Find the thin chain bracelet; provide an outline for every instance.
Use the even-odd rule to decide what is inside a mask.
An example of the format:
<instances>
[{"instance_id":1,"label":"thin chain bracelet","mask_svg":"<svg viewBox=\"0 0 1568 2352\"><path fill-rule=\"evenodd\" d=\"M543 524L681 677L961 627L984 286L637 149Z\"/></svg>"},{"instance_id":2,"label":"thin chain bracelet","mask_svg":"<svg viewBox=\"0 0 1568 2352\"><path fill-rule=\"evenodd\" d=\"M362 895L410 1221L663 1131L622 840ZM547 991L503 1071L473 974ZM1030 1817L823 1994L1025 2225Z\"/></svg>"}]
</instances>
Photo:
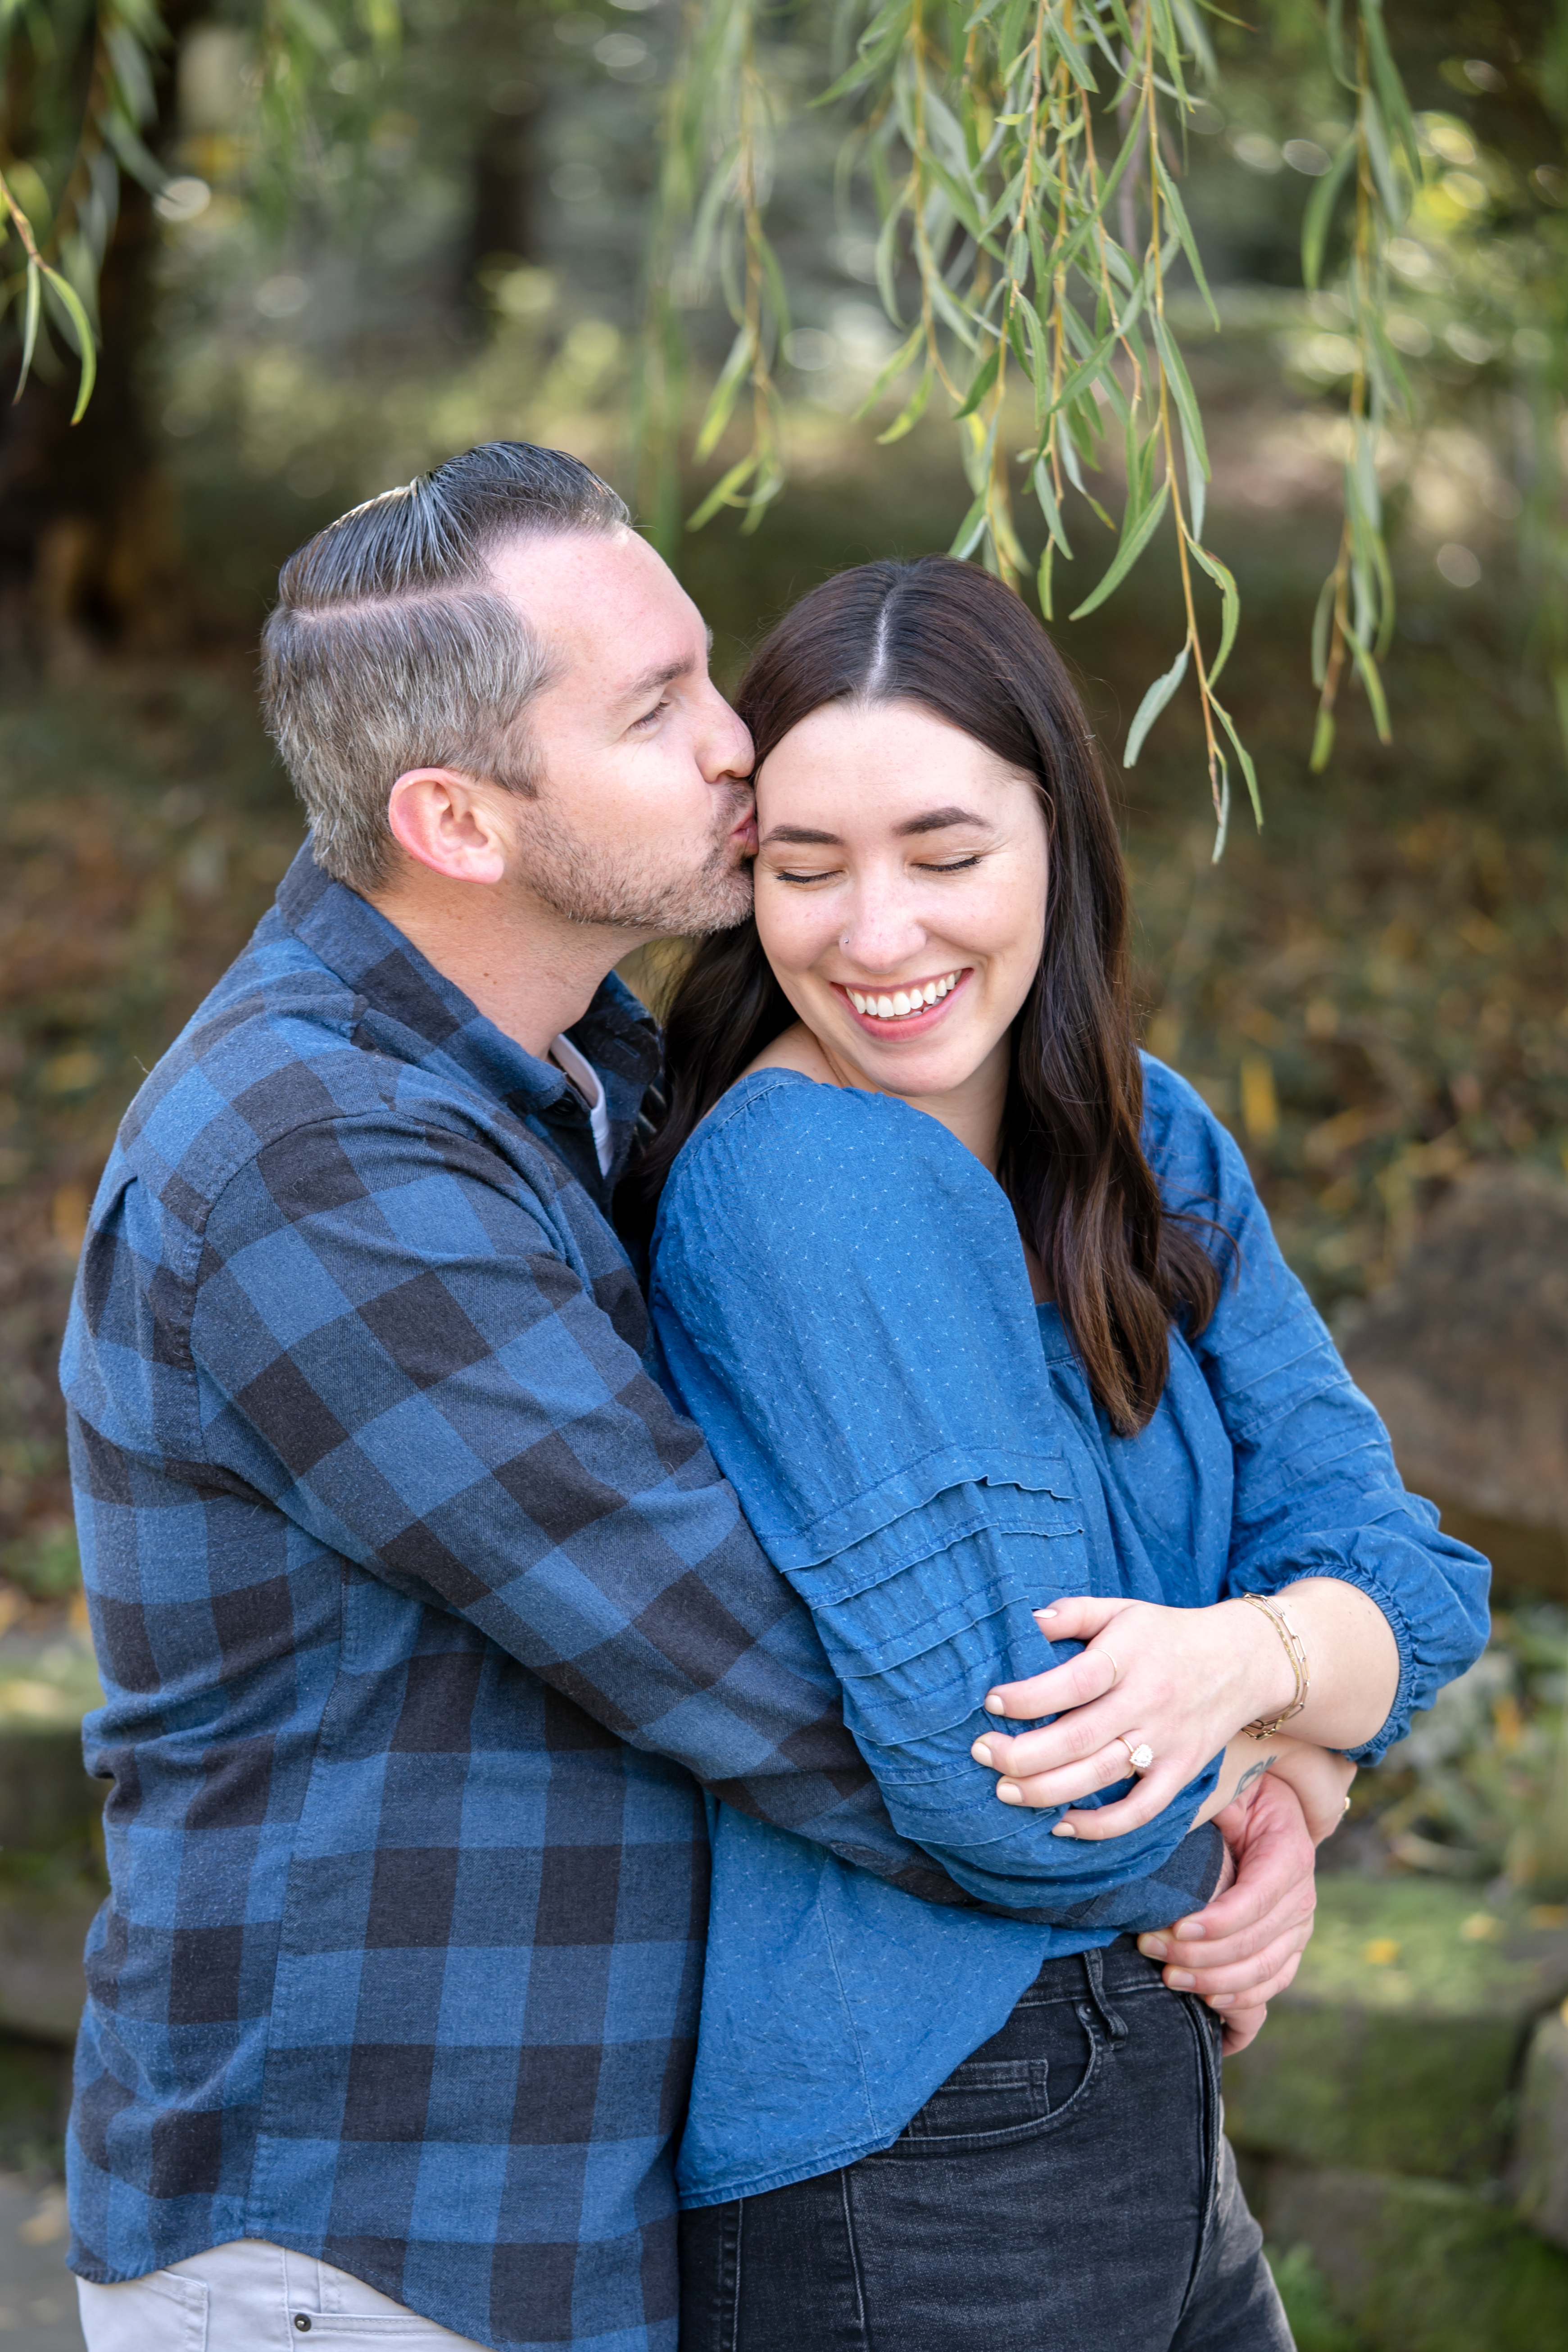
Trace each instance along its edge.
<instances>
[{"instance_id":1,"label":"thin chain bracelet","mask_svg":"<svg viewBox=\"0 0 1568 2352\"><path fill-rule=\"evenodd\" d=\"M1258 1720L1243 1727L1247 1735L1258 1738L1271 1738L1305 1708L1310 1690L1310 1676L1304 1647L1299 1635L1285 1618L1282 1609L1259 1594L1247 1592L1237 1597L1262 1612L1272 1622L1290 1661L1295 1682L1293 1703L1271 1721Z\"/></svg>"}]
</instances>

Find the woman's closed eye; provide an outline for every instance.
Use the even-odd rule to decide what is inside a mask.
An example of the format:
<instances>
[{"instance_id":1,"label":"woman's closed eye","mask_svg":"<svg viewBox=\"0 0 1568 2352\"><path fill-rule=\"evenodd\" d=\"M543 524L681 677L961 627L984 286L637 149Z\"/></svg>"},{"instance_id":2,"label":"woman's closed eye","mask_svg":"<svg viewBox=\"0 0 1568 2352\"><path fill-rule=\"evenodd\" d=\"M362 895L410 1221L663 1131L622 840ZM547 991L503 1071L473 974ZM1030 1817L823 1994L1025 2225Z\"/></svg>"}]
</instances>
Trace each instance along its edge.
<instances>
[{"instance_id":1,"label":"woman's closed eye","mask_svg":"<svg viewBox=\"0 0 1568 2352\"><path fill-rule=\"evenodd\" d=\"M842 868L822 869L809 871L774 867L772 871L773 879L797 887L807 887L834 878L842 872ZM957 859L938 863L920 862L912 870L918 874L935 876L958 874L976 868L981 862L981 854L977 852Z\"/></svg>"}]
</instances>

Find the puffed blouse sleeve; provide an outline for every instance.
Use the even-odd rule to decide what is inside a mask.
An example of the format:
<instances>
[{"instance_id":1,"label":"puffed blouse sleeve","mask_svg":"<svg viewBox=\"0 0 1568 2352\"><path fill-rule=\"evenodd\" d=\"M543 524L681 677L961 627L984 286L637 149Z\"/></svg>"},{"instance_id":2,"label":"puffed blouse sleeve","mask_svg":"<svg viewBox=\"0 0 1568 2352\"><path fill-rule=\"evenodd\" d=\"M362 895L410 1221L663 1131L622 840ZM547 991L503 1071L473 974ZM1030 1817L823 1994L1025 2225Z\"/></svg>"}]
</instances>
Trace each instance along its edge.
<instances>
[{"instance_id":1,"label":"puffed blouse sleeve","mask_svg":"<svg viewBox=\"0 0 1568 2352\"><path fill-rule=\"evenodd\" d=\"M1436 1507L1403 1486L1384 1428L1370 1401L1356 1388L1301 1284L1286 1265L1239 1150L1191 1087L1163 1065L1145 1056L1144 1147L1167 1206L1211 1222L1206 1237L1226 1271L1217 1307L1207 1326L1189 1340L1229 1436L1234 1454L1234 1504L1226 1591L1278 1594L1302 1578L1339 1578L1365 1591L1386 1617L1398 1646L1401 1675L1392 1711L1374 1738L1350 1754L1359 1762L1373 1762L1408 1730L1412 1711L1431 1706L1439 1689L1472 1664L1487 1640L1489 1564L1478 1552L1440 1531Z\"/></svg>"},{"instance_id":2,"label":"puffed blouse sleeve","mask_svg":"<svg viewBox=\"0 0 1568 2352\"><path fill-rule=\"evenodd\" d=\"M1152 1824L1107 1843L1052 1839L1057 1811L1012 1809L996 1801L994 1775L969 1757L989 1689L1055 1662L1029 1612L1061 1593L1117 1590L1115 1563L1091 1559L1060 1445L1060 1427L1013 1213L984 1167L939 1123L898 1100L770 1070L742 1082L711 1114L675 1165L654 1240L650 1306L672 1391L702 1427L763 1547L811 1609L845 1694L845 1718L883 1790L893 1822L984 1903L1061 1923L1134 1928L1169 1919L1209 1892L1218 1857L1210 1830L1186 1833L1214 1780L1212 1765Z\"/></svg>"}]
</instances>

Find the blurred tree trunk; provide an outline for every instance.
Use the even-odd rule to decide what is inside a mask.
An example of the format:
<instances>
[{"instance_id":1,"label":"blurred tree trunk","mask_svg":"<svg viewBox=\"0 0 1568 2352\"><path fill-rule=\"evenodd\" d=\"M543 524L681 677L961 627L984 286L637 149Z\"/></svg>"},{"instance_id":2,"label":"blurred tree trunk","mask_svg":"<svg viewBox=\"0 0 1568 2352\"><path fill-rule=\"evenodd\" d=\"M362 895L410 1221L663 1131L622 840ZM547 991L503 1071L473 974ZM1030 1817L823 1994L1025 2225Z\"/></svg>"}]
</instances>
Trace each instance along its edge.
<instances>
[{"instance_id":1,"label":"blurred tree trunk","mask_svg":"<svg viewBox=\"0 0 1568 2352\"><path fill-rule=\"evenodd\" d=\"M97 388L81 423L69 424L77 389L74 354L46 373L37 365L18 404L0 406L0 662L77 667L100 649L154 650L179 640L184 625L174 497L140 395L142 363L153 335L156 223L148 192L123 174L117 219L104 258L99 293L102 332ZM161 13L172 39L156 65L157 116L147 139L154 152L165 151L174 128L174 82L178 39L205 13L205 0L163 0Z\"/></svg>"}]
</instances>

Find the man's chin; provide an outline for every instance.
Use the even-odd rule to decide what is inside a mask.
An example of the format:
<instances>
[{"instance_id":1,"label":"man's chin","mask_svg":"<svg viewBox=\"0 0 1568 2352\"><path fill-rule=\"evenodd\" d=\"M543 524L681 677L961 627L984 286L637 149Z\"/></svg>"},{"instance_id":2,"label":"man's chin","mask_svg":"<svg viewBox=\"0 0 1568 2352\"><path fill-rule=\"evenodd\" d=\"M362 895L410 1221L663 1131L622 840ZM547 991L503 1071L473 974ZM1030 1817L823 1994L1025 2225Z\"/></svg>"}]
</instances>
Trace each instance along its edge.
<instances>
[{"instance_id":1,"label":"man's chin","mask_svg":"<svg viewBox=\"0 0 1568 2352\"><path fill-rule=\"evenodd\" d=\"M749 867L730 877L731 888L723 892L715 891L707 895L700 912L680 928L690 936L707 936L736 928L744 922L752 911L753 891Z\"/></svg>"}]
</instances>

